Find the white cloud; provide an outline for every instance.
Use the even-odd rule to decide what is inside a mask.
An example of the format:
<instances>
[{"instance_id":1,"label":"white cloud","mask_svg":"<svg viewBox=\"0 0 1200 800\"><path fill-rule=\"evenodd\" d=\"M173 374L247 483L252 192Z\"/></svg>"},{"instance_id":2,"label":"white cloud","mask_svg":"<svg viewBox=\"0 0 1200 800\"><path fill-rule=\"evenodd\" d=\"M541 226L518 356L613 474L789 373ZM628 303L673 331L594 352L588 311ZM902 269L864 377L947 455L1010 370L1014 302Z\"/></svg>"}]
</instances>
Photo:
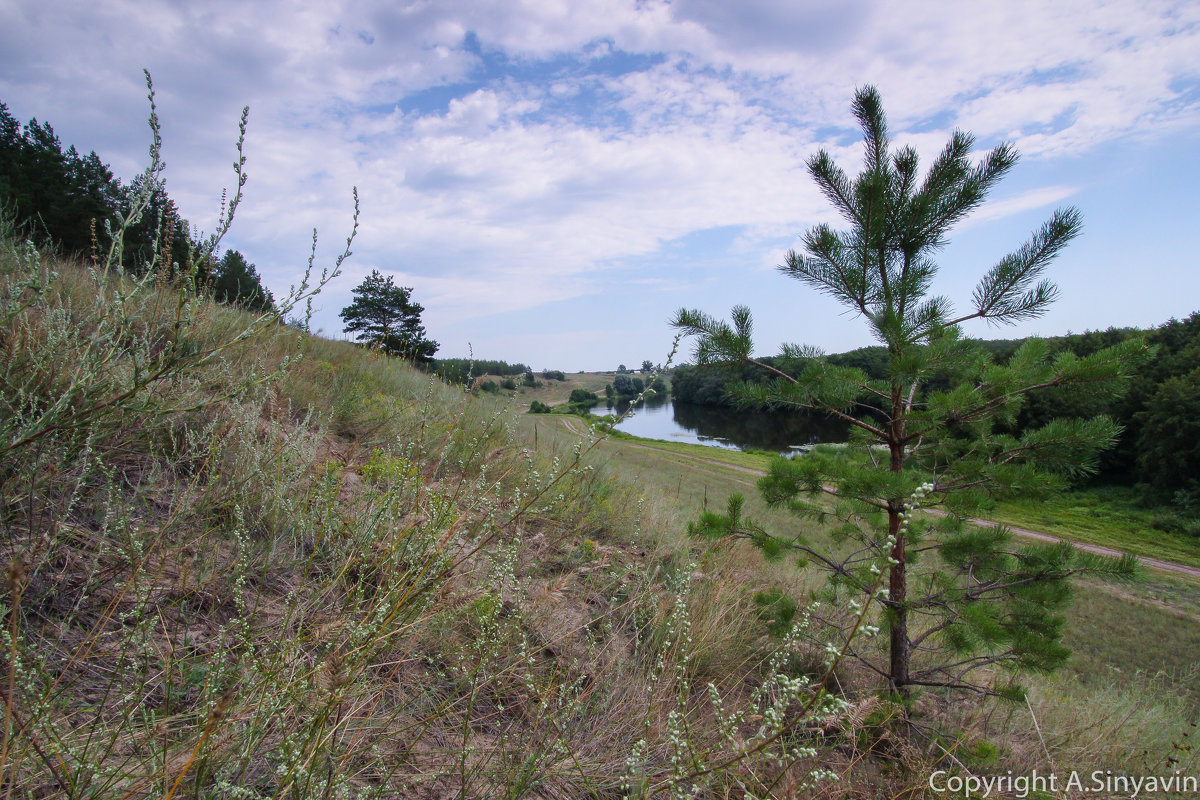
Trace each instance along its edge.
<instances>
[{"instance_id":1,"label":"white cloud","mask_svg":"<svg viewBox=\"0 0 1200 800\"><path fill-rule=\"evenodd\" d=\"M730 251L765 267L779 261L781 243L817 221L838 222L807 176L803 160L823 145L852 173L860 157L848 102L856 85L879 84L899 143L915 145L927 164L955 125L977 132L982 146L1013 139L1032 164L1087 152L1119 138L1200 126L1196 87L1200 74L1200 6L1182 2L1016 2L985 4L824 0L816 3L698 0L331 2L63 2L0 0L0 95L18 114L52 120L65 141L96 149L126 177L135 173L145 151L140 67L149 66L160 90L171 191L193 222L212 227L220 185L229 183L234 127L241 104L251 104L248 198L231 244L247 251L273 285L285 285L306 257L309 230L319 224L330 247L348 226L350 186L359 185L365 210L355 263L376 265L417 286L431 316L449 325L481 309L519 310L595 291L589 276L625 259L649 257L690 232L729 226L742 228ZM1062 200L1073 190L1059 179L981 209L973 225ZM684 289L691 279L651 274L648 285ZM324 300L332 309L349 288Z\"/></svg>"}]
</instances>

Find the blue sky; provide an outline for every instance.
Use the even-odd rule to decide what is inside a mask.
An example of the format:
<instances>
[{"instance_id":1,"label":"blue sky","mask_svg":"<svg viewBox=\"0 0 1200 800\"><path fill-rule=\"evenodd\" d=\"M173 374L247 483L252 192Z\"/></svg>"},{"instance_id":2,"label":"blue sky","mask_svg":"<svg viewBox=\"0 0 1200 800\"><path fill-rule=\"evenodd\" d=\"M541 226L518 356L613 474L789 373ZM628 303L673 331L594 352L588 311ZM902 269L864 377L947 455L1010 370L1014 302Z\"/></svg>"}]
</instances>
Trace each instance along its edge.
<instances>
[{"instance_id":1,"label":"blue sky","mask_svg":"<svg viewBox=\"0 0 1200 800\"><path fill-rule=\"evenodd\" d=\"M226 245L243 251L278 294L299 277L314 226L321 231L320 255L330 261L349 229L353 186L362 199L361 233L342 276L319 298L314 323L328 335L341 336L338 314L363 276L378 268L413 289L441 356L475 355L570 371L665 360L673 333L665 321L682 305L724 315L737 302L754 308L759 353L770 354L785 340L836 352L872 343L864 325L833 302L774 271L802 232L817 222L839 223L806 174L804 160L822 146L852 173L861 159L849 104L856 86L878 85L898 144L911 143L929 160L956 126L975 133L981 149L1012 140L1023 159L984 207L959 226L942 254L938 291L965 306L978 274L1021 243L1057 206L1076 204L1084 213L1085 231L1049 271L1063 295L1044 317L1016 328L969 328L970 336L1004 337L1156 323L1200 309L1200 3L1067 0L995 3L723 0L549 0L386 2L0 1L0 97L18 118L49 120L64 142L95 150L126 180L140 171L148 144L141 68L153 72L164 130L168 188L192 224L213 228L222 187L229 186L238 113L250 105L247 199Z\"/></svg>"}]
</instances>

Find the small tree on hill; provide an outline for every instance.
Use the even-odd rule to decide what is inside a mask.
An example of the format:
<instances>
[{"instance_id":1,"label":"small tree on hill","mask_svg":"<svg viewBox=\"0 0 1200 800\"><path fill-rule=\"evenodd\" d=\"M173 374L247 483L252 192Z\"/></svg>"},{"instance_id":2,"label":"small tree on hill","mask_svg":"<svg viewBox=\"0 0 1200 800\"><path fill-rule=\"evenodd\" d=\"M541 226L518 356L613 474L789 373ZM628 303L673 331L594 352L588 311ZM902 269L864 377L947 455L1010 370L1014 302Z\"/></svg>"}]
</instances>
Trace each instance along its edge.
<instances>
[{"instance_id":1,"label":"small tree on hill","mask_svg":"<svg viewBox=\"0 0 1200 800\"><path fill-rule=\"evenodd\" d=\"M916 152L910 146L892 152L879 95L870 87L858 91L853 108L865 136L865 170L853 180L823 150L808 161L810 174L851 227L841 232L821 224L804 235L804 253L788 253L783 273L829 295L862 319L887 352L884 378L872 379L860 369L832 364L811 349L788 344L774 367L753 357L750 309L735 306L730 324L693 310L679 310L673 325L698 337L697 364L745 362L771 373L767 383L739 385L734 394L745 404L826 411L852 425L851 446L792 460L777 459L759 486L768 503L824 521L835 520L833 543L817 546L800 537L772 535L741 519L740 500L732 498L728 515L706 514L692 530L700 535L748 537L770 557L797 554L831 573L834 592L858 593L881 603L889 641L886 654L860 648L855 654L903 695L913 686L942 686L1000 692L1014 688L985 678L989 666L1051 671L1068 656L1060 641L1070 576L1088 569L1129 575L1133 560L1102 560L1065 545L1026 546L1002 528L975 528L965 521L999 494L1039 495L1095 468L1098 452L1111 444L1118 430L1108 418L1058 420L1016 436L999 433L996 423L1011 421L1028 391L1070 385L1074 392L1112 394L1122 386L1121 360L1135 357L1144 346L1134 339L1083 358L1064 352L1051 358L1044 342L1029 340L1001 368L981 348L961 338L959 326L974 319L1006 324L1040 315L1058 292L1041 273L1081 228L1076 209L1059 210L1022 246L982 274L967 312L955 314L948 299L930 293L938 268L932 258L953 225L982 203L988 191L1017 162L1015 150L1002 144L971 165L972 136L957 131L921 180ZM950 512L934 520L912 516L918 505Z\"/></svg>"},{"instance_id":2,"label":"small tree on hill","mask_svg":"<svg viewBox=\"0 0 1200 800\"><path fill-rule=\"evenodd\" d=\"M391 276L386 277L374 270L353 292L355 301L340 312L345 331L355 333L358 341L380 348L389 354L423 363L431 363L439 343L425 338L426 332L419 315L424 311L424 307L410 300L411 287L396 287Z\"/></svg>"}]
</instances>

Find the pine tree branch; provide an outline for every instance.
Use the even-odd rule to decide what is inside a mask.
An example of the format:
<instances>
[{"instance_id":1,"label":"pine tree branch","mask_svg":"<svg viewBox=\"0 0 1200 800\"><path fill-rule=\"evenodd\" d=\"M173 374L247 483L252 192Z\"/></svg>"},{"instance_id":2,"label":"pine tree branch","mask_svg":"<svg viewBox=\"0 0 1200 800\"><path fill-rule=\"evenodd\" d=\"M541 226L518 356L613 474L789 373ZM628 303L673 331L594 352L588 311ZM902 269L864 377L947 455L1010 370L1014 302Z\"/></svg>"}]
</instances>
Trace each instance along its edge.
<instances>
[{"instance_id":1,"label":"pine tree branch","mask_svg":"<svg viewBox=\"0 0 1200 800\"><path fill-rule=\"evenodd\" d=\"M855 203L850 196L852 190L847 174L834 163L828 152L822 149L809 159L807 166L809 173L823 193L839 210L847 219L856 224L863 224Z\"/></svg>"},{"instance_id":2,"label":"pine tree branch","mask_svg":"<svg viewBox=\"0 0 1200 800\"><path fill-rule=\"evenodd\" d=\"M890 677L887 672L875 666L868 656L864 656L852 647L848 647L847 654L858 661L860 664L886 680Z\"/></svg>"},{"instance_id":3,"label":"pine tree branch","mask_svg":"<svg viewBox=\"0 0 1200 800\"><path fill-rule=\"evenodd\" d=\"M946 681L935 681L910 678L905 685L912 686L923 686L968 691L985 696L1004 697L1003 693L978 685L961 682L961 679L954 679Z\"/></svg>"},{"instance_id":4,"label":"pine tree branch","mask_svg":"<svg viewBox=\"0 0 1200 800\"><path fill-rule=\"evenodd\" d=\"M1016 654L1009 650L1001 653L982 655L918 672L914 680L909 681L916 685L926 685L949 686L944 682L926 682L930 676L939 675L947 675L953 683L961 683L967 674L977 669L1001 662L1015 660ZM954 670L960 667L966 668L954 674Z\"/></svg>"},{"instance_id":5,"label":"pine tree branch","mask_svg":"<svg viewBox=\"0 0 1200 800\"><path fill-rule=\"evenodd\" d=\"M1077 209L1067 208L1055 212L1052 218L1021 248L1003 259L985 275L975 290L976 311L953 321L947 325L957 325L972 319L994 319L1000 321L1012 321L1040 314L1040 308L1054 300L1058 290L1051 284L1045 282L1020 300L1011 299L1012 293L1019 291L1042 272L1046 266L1079 232L1082 226L1081 217Z\"/></svg>"},{"instance_id":6,"label":"pine tree branch","mask_svg":"<svg viewBox=\"0 0 1200 800\"><path fill-rule=\"evenodd\" d=\"M1015 595L1011 590L1048 580L1058 580L1063 579L1086 572L1086 569L1076 568L1061 570L1048 570L1044 572L1031 574L1016 580L1007 581L1002 583L995 582L981 587L975 590L969 590L963 595L973 601L996 598L988 596L1003 593L1010 597Z\"/></svg>"},{"instance_id":7,"label":"pine tree branch","mask_svg":"<svg viewBox=\"0 0 1200 800\"><path fill-rule=\"evenodd\" d=\"M769 364L750 357L743 358L745 362L763 369L776 376L782 378L794 385L798 385L799 381L794 377L787 373Z\"/></svg>"},{"instance_id":8,"label":"pine tree branch","mask_svg":"<svg viewBox=\"0 0 1200 800\"><path fill-rule=\"evenodd\" d=\"M790 249L785 256L785 264L777 268L784 274L815 286L820 290L854 307L866 317L871 315L868 305L866 274L851 274L832 251L822 252L829 249L837 237L825 226L819 226L805 236L806 247L817 256L807 258ZM855 273L861 273L863 268L861 264L856 267Z\"/></svg>"},{"instance_id":9,"label":"pine tree branch","mask_svg":"<svg viewBox=\"0 0 1200 800\"><path fill-rule=\"evenodd\" d=\"M859 419L845 413L830 406L824 405L813 405L812 407L830 414L854 426L871 433L882 441L888 441L888 434L882 430Z\"/></svg>"},{"instance_id":10,"label":"pine tree branch","mask_svg":"<svg viewBox=\"0 0 1200 800\"><path fill-rule=\"evenodd\" d=\"M947 421L953 423L968 422L977 419L1003 405L1014 398L1034 391L1068 385L1068 383L1082 383L1094 381L1068 381L1059 377L1052 380L1026 386L998 395L983 403L956 413L952 417L948 417ZM1106 381L1112 378L1097 378L1094 382ZM977 392L986 386L986 383L976 387Z\"/></svg>"},{"instance_id":11,"label":"pine tree branch","mask_svg":"<svg viewBox=\"0 0 1200 800\"><path fill-rule=\"evenodd\" d=\"M823 564L831 571L850 581L855 587L869 595L873 592L873 586L862 581L842 563L836 562L810 547L794 540L783 543L790 549L798 551L810 556ZM743 535L739 538L751 538L747 535Z\"/></svg>"},{"instance_id":12,"label":"pine tree branch","mask_svg":"<svg viewBox=\"0 0 1200 800\"><path fill-rule=\"evenodd\" d=\"M921 647L925 640L944 630L960 619L960 615L955 614L940 624L928 629L914 639L910 640L910 646L915 649ZM921 606L910 605L910 608L918 608Z\"/></svg>"}]
</instances>

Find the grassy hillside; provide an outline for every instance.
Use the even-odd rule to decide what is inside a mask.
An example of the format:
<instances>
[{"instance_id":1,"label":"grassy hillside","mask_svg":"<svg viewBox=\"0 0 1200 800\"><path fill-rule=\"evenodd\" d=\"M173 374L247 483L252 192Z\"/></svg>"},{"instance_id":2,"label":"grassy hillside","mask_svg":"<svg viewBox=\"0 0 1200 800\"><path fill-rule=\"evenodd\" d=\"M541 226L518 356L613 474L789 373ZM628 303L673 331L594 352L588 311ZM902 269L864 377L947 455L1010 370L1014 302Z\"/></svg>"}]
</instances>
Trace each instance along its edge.
<instances>
[{"instance_id":1,"label":"grassy hillside","mask_svg":"<svg viewBox=\"0 0 1200 800\"><path fill-rule=\"evenodd\" d=\"M922 698L907 725L874 679L843 658L845 642L829 638L819 617L848 611L829 607L782 639L770 637L751 595L770 587L803 599L814 587L806 574L729 544L699 545L682 537L685 521L753 478L717 466L670 458L568 429L562 419L516 417L504 399L472 397L387 358L208 302L164 275L139 281L43 257L7 232L0 240L0 532L6 576L0 591L3 715L0 778L6 797L787 797L889 797L918 795L932 769L1024 768L1069 759L1073 768L1139 769L1152 767L1182 735L1194 706L1177 691L1135 679L1103 688L1107 712L1072 721L1102 695L1070 676L1036 686L1029 709L984 703Z\"/></svg>"},{"instance_id":2,"label":"grassy hillside","mask_svg":"<svg viewBox=\"0 0 1200 800\"><path fill-rule=\"evenodd\" d=\"M3 590L4 718L0 779L8 796L472 797L665 795L675 784L722 795L739 787L796 786L813 778L819 752L795 749L814 719L833 719L847 701L822 691L823 659L794 659L813 645L766 642L740 582L671 534L669 513L591 458L593 443L567 434L542 436L534 453L505 404L467 396L397 362L209 303L163 276L137 281L43 258L7 235L0 246L0 369L4 374L0 483L6 580Z\"/></svg>"}]
</instances>

